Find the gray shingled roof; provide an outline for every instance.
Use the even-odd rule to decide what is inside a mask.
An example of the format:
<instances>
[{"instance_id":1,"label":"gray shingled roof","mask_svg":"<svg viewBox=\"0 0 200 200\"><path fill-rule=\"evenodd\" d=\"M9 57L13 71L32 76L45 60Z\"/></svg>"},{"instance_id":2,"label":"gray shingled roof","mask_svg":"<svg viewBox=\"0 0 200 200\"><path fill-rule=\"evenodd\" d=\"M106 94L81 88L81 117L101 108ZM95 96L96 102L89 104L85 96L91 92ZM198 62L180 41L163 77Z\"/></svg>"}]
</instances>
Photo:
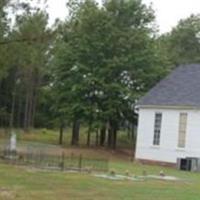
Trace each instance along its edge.
<instances>
[{"instance_id":1,"label":"gray shingled roof","mask_svg":"<svg viewBox=\"0 0 200 200\"><path fill-rule=\"evenodd\" d=\"M143 97L139 100L138 105L140 106L144 105L153 106L195 106L200 107L200 64L191 64L189 65L183 65L174 70L171 74L161 81L153 88Z\"/></svg>"}]
</instances>

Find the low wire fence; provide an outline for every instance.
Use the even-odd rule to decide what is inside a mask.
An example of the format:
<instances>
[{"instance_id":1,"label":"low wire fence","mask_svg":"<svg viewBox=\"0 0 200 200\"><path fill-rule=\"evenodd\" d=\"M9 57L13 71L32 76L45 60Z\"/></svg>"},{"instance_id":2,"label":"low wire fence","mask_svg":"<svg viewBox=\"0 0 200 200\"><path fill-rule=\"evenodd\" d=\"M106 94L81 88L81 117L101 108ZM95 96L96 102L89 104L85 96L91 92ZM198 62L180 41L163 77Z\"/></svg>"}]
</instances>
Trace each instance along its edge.
<instances>
[{"instance_id":1,"label":"low wire fence","mask_svg":"<svg viewBox=\"0 0 200 200\"><path fill-rule=\"evenodd\" d=\"M66 154L64 150L49 146L41 145L32 145L29 144L25 145L21 145L21 149L19 147L17 151L11 151L5 148L0 148L1 161L4 162L12 164L29 166L43 169L58 170L65 171L69 170L86 171L90 172L93 171L108 171L108 159L102 158L89 158L81 154L77 155L76 153L76 155L72 153L70 154Z\"/></svg>"}]
</instances>

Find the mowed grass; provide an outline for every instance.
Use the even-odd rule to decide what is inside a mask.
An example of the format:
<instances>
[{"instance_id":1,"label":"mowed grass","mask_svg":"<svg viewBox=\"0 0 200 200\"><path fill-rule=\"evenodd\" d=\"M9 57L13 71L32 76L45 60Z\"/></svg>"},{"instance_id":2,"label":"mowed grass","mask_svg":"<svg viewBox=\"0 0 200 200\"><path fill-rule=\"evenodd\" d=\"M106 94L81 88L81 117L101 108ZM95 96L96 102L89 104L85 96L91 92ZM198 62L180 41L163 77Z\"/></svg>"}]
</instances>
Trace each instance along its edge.
<instances>
[{"instance_id":1,"label":"mowed grass","mask_svg":"<svg viewBox=\"0 0 200 200\"><path fill-rule=\"evenodd\" d=\"M127 169L132 174L141 175L143 170L145 170L150 174L158 174L161 169L168 175L173 175L183 179L183 181L176 182L170 181L147 180L142 182L124 181L113 181L95 177L91 174L77 173L70 173L47 171L41 171L34 169L9 165L0 164L0 199L10 200L14 199L19 200L90 200L167 200L200 200L200 174L195 173L181 172L174 169L150 166L124 161L116 161L110 163L110 168L112 168L118 173L124 174Z\"/></svg>"},{"instance_id":2,"label":"mowed grass","mask_svg":"<svg viewBox=\"0 0 200 200\"><path fill-rule=\"evenodd\" d=\"M109 159L109 169L116 172L118 174L125 174L126 171L133 175L142 175L144 170L149 174L158 175L162 169L166 175L175 176L183 180L175 182L173 181L147 180L139 182L127 181L113 181L94 177L95 171L91 174L81 173L72 173L49 171L43 171L28 167L22 167L0 163L0 200L81 200L200 200L200 173L192 173L179 171L175 169L156 166L149 166L131 162L130 154L126 154L120 150L118 151L114 151L102 148L91 148L91 149L83 147L76 148L72 148L67 144L70 144L70 135L67 131L64 138L65 143L63 150L70 154L73 153L78 155L81 154L85 157L95 157L102 156ZM20 130L17 134L18 140L18 145L24 141L37 142L47 144L57 144L58 136L58 132L46 130L34 130L34 132L23 134ZM81 133L81 144L84 144L86 136L84 133L86 131L82 128ZM2 142L8 136L4 132L0 137Z\"/></svg>"}]
</instances>

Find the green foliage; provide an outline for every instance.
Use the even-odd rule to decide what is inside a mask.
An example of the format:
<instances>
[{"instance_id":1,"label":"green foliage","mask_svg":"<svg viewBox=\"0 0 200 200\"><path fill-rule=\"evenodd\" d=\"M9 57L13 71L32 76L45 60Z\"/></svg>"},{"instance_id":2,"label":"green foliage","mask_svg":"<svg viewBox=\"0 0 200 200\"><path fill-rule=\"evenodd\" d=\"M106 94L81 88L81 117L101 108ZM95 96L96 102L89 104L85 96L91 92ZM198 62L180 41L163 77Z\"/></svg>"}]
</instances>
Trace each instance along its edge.
<instances>
[{"instance_id":1,"label":"green foliage","mask_svg":"<svg viewBox=\"0 0 200 200\"><path fill-rule=\"evenodd\" d=\"M166 40L164 43L165 44L167 49L168 49L169 58L173 64L175 66L180 64L191 63L199 63L200 61L200 16L198 15L191 15L191 16L185 19L181 20L180 21L178 25L173 29L171 33L165 36Z\"/></svg>"},{"instance_id":2,"label":"green foliage","mask_svg":"<svg viewBox=\"0 0 200 200\"><path fill-rule=\"evenodd\" d=\"M3 43L0 47L0 126L4 127L9 126L28 128L32 126L53 128L78 121L85 125L89 125L89 132L95 132L105 125L107 129L119 130L122 123L127 122L136 124L137 115L134 111L136 101L162 78L175 66L182 63L199 62L199 43L200 21L199 15L194 15L180 22L170 33L157 36L154 18L154 11L139 0L104 0L102 7L93 0L70 0L67 4L69 14L65 22L58 22L52 27L48 27L48 15L44 9L33 7L30 2L24 3L2 0L0 4L0 39ZM10 29L7 11L12 2L13 8L17 9L16 21L12 29ZM124 143L128 143L127 139L123 136Z\"/></svg>"},{"instance_id":3,"label":"green foliage","mask_svg":"<svg viewBox=\"0 0 200 200\"><path fill-rule=\"evenodd\" d=\"M0 3L0 41L3 41L6 36L8 29L7 12L6 14L5 10L8 5L9 1L3 0L1 0ZM0 82L2 78L6 76L8 67L7 64L7 55L6 51L8 50L7 47L1 46L0 47L0 55L1 53L0 62Z\"/></svg>"},{"instance_id":4,"label":"green foliage","mask_svg":"<svg viewBox=\"0 0 200 200\"><path fill-rule=\"evenodd\" d=\"M44 81L47 76L47 64L49 61L49 56L48 51L51 41L51 30L47 28L48 20L48 15L44 10L32 8L29 4L20 4L13 2L12 6L19 10L22 14L16 16L16 20L14 25L10 31L5 27L5 32L0 40L2 42L0 46L0 52L3 51L1 55L3 55L0 59L0 91L1 89L0 107L5 111L4 113L1 112L0 118L1 126L14 126L27 128L34 125L34 118L36 114L36 105L38 101L39 92L41 92L44 85ZM9 21L5 14L4 21L5 19L8 27ZM5 118L5 112L8 117ZM8 10L2 9L6 11Z\"/></svg>"},{"instance_id":5,"label":"green foliage","mask_svg":"<svg viewBox=\"0 0 200 200\"><path fill-rule=\"evenodd\" d=\"M133 113L135 102L141 94L148 88L148 84L147 80L152 81L151 78L147 79L147 73L150 78L152 73L156 76L156 70L154 70L155 59L156 61L154 42L154 28L153 24L154 16L152 9L147 7L139 1L105 1L103 7L99 7L94 1L86 0L81 3L74 1L70 1L70 17L62 26L61 40L57 44L57 48L54 63L55 61L55 94L57 101L57 110L70 119L78 118L90 123L94 121L104 123L112 120L116 124L122 119L129 119L129 113Z\"/></svg>"}]
</instances>

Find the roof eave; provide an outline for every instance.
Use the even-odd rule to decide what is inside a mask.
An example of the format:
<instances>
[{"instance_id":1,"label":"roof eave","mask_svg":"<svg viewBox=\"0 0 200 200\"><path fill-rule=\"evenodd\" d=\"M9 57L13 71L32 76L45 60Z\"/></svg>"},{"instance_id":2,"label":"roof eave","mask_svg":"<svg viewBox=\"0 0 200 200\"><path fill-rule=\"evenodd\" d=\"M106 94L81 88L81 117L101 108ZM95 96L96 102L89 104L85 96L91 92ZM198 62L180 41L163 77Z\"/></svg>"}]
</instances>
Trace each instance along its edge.
<instances>
[{"instance_id":1,"label":"roof eave","mask_svg":"<svg viewBox=\"0 0 200 200\"><path fill-rule=\"evenodd\" d=\"M168 109L183 110L187 110L185 109L190 110L196 110L200 109L200 106L183 105L182 105L137 105L137 107L136 105L137 109Z\"/></svg>"}]
</instances>

